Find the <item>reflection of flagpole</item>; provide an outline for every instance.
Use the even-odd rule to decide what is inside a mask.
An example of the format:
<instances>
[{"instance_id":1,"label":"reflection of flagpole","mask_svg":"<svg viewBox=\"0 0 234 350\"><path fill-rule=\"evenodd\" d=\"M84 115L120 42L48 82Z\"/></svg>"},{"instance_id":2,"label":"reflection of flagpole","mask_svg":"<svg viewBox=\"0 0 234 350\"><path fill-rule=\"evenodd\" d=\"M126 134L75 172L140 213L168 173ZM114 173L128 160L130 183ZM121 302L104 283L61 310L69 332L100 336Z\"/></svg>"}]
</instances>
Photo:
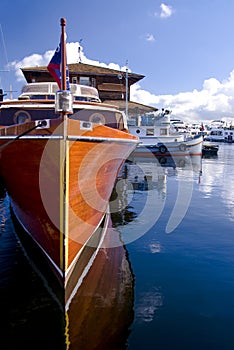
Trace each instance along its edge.
<instances>
[{"instance_id":1,"label":"reflection of flagpole","mask_svg":"<svg viewBox=\"0 0 234 350\"><path fill-rule=\"evenodd\" d=\"M126 83L126 107L125 105L126 109L126 117L128 121L128 61L126 61L126 79L125 77Z\"/></svg>"},{"instance_id":2,"label":"reflection of flagpole","mask_svg":"<svg viewBox=\"0 0 234 350\"><path fill-rule=\"evenodd\" d=\"M200 184L201 183L202 171L202 156L201 154L200 163L200 167L199 174L198 183Z\"/></svg>"}]
</instances>

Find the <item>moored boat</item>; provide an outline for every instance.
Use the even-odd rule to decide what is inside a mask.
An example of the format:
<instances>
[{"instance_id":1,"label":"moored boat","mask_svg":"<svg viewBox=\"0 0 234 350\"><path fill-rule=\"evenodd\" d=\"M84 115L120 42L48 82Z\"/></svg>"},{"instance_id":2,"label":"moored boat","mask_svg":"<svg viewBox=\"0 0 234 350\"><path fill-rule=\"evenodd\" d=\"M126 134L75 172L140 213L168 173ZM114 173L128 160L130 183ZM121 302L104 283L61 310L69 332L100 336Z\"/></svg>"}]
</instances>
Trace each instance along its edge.
<instances>
[{"instance_id":1,"label":"moored boat","mask_svg":"<svg viewBox=\"0 0 234 350\"><path fill-rule=\"evenodd\" d=\"M61 90L55 93L56 83L38 83L26 85L18 100L2 101L0 109L0 149L1 153L0 164L0 174L11 200L11 206L14 214L18 221L42 253L64 292L64 300L65 310L69 309L71 301L93 263L108 229L110 217L108 204L120 166L137 145L139 139L128 132L126 118L124 114L114 107L100 103L96 89L71 84L69 92L67 87L65 60L62 56ZM65 20L62 18L61 52L65 54Z\"/></svg>"},{"instance_id":2,"label":"moored boat","mask_svg":"<svg viewBox=\"0 0 234 350\"><path fill-rule=\"evenodd\" d=\"M209 157L216 157L218 154L219 146L220 145L209 142L203 142L202 151L202 157L208 158Z\"/></svg>"},{"instance_id":3,"label":"moored boat","mask_svg":"<svg viewBox=\"0 0 234 350\"><path fill-rule=\"evenodd\" d=\"M214 120L210 122L207 126L207 131L205 135L204 134L204 139L205 141L216 142L220 142L233 143L234 141L234 132L233 121L231 118L229 121L221 120Z\"/></svg>"},{"instance_id":4,"label":"moored boat","mask_svg":"<svg viewBox=\"0 0 234 350\"><path fill-rule=\"evenodd\" d=\"M201 156L202 150L203 134L198 134L193 136L186 132L177 132L171 121L170 114L172 112L163 109L159 114L151 113L141 116L134 120L128 121L129 131L134 135L138 136L141 142L137 147L136 152L143 156L143 155L148 156L150 151L157 156L161 155L168 156L182 156L189 155L194 156L196 155Z\"/></svg>"}]
</instances>

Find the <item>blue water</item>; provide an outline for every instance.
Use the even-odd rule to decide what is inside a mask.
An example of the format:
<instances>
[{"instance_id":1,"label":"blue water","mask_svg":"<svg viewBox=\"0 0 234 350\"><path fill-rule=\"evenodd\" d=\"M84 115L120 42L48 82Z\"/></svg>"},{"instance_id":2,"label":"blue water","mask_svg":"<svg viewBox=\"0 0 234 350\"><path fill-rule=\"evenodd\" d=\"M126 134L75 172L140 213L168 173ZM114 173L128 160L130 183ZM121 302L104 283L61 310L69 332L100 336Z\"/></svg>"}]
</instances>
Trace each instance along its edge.
<instances>
[{"instance_id":1,"label":"blue water","mask_svg":"<svg viewBox=\"0 0 234 350\"><path fill-rule=\"evenodd\" d=\"M140 162L139 179L145 174L154 178L153 184L146 190L135 190L130 185L130 179L127 180L128 189L121 194L125 208L116 218L115 224L121 233L128 252L128 257L134 276L134 319L129 328L129 334L126 345L127 350L147 349L168 350L234 350L234 144L220 144L218 158L202 159L202 176L198 170L165 168L156 169L147 163L146 169ZM13 227L9 210L9 201L7 196L2 196L0 203L0 300L1 317L0 332L1 341L0 348L4 350L21 348L28 349L60 349L62 336L58 331L61 327L61 313L55 301L46 288L44 283L26 257Z\"/></svg>"},{"instance_id":2,"label":"blue water","mask_svg":"<svg viewBox=\"0 0 234 350\"><path fill-rule=\"evenodd\" d=\"M49 350L62 349L62 345L64 341L63 336L61 332L63 319L61 311L57 303L49 291L43 279L39 276L38 272L28 259L16 234L11 217L9 207L9 199L7 195L3 193L0 200L0 350L11 350L22 349L27 350L31 349L36 350Z\"/></svg>"},{"instance_id":3,"label":"blue water","mask_svg":"<svg viewBox=\"0 0 234 350\"><path fill-rule=\"evenodd\" d=\"M195 173L192 178L192 195L187 211L180 224L170 233L165 232L168 221L177 196L178 188L178 173L173 176L167 176L165 193L166 203L158 220L142 237L127 245L128 252L135 278L134 320L128 340L128 350L147 349L165 350L170 349L191 350L195 349L234 350L234 144L220 144L218 157L214 159L202 159L202 177ZM149 195L141 192L135 194L136 207L142 201L139 197ZM130 223L133 231L135 223ZM191 176L184 180L191 181ZM122 230L127 234L127 227ZM156 192L154 200L158 200ZM139 226L140 222L134 222Z\"/></svg>"}]
</instances>

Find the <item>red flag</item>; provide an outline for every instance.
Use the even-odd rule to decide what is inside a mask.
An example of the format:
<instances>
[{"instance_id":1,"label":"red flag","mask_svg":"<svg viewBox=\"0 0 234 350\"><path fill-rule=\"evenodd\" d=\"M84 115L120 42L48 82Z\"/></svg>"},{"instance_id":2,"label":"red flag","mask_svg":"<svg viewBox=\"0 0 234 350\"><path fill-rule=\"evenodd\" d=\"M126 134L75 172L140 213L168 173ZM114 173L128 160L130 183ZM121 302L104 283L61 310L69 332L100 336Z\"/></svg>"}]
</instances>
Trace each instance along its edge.
<instances>
[{"instance_id":1,"label":"red flag","mask_svg":"<svg viewBox=\"0 0 234 350\"><path fill-rule=\"evenodd\" d=\"M61 89L61 41L47 67L48 70L53 77L57 83L60 89ZM68 91L70 89L69 80L69 74L68 67L66 64L66 87Z\"/></svg>"}]
</instances>

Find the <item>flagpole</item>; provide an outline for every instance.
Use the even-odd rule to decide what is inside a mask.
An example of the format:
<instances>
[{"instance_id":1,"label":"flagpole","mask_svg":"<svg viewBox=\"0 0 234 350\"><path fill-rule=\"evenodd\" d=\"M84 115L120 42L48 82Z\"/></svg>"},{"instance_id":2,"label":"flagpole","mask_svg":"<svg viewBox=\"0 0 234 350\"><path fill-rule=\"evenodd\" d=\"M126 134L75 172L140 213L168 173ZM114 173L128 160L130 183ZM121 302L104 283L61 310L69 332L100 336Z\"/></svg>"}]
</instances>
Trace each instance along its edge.
<instances>
[{"instance_id":1,"label":"flagpole","mask_svg":"<svg viewBox=\"0 0 234 350\"><path fill-rule=\"evenodd\" d=\"M66 43L65 29L66 23L66 18L61 18L60 22L61 26L61 30L60 43L55 52L47 67L47 68L54 79L57 83L59 88L55 95L55 113L60 114L60 117L64 119L67 114L73 114L73 98L72 93L70 89L69 78L69 72L67 64Z\"/></svg>"},{"instance_id":2,"label":"flagpole","mask_svg":"<svg viewBox=\"0 0 234 350\"><path fill-rule=\"evenodd\" d=\"M61 18L60 22L61 26L61 37L60 41L61 49L61 64L60 68L61 72L61 91L58 93L61 99L60 112L60 117L63 123L63 138L60 143L60 210L60 255L60 259L62 271L65 273L67 265L67 253L68 245L67 247L68 231L69 227L68 222L69 201L68 197L69 191L69 145L67 139L68 129L68 114L72 112L70 107L72 97L70 92L67 88L67 68L66 45L65 30L66 22L66 18Z\"/></svg>"},{"instance_id":3,"label":"flagpole","mask_svg":"<svg viewBox=\"0 0 234 350\"><path fill-rule=\"evenodd\" d=\"M128 119L128 61L126 61L126 79L125 77L126 83L126 103L125 110L127 121Z\"/></svg>"},{"instance_id":4,"label":"flagpole","mask_svg":"<svg viewBox=\"0 0 234 350\"><path fill-rule=\"evenodd\" d=\"M66 50L65 33L66 20L65 18L61 18L60 22L61 24L61 88L62 90L66 90Z\"/></svg>"}]
</instances>

